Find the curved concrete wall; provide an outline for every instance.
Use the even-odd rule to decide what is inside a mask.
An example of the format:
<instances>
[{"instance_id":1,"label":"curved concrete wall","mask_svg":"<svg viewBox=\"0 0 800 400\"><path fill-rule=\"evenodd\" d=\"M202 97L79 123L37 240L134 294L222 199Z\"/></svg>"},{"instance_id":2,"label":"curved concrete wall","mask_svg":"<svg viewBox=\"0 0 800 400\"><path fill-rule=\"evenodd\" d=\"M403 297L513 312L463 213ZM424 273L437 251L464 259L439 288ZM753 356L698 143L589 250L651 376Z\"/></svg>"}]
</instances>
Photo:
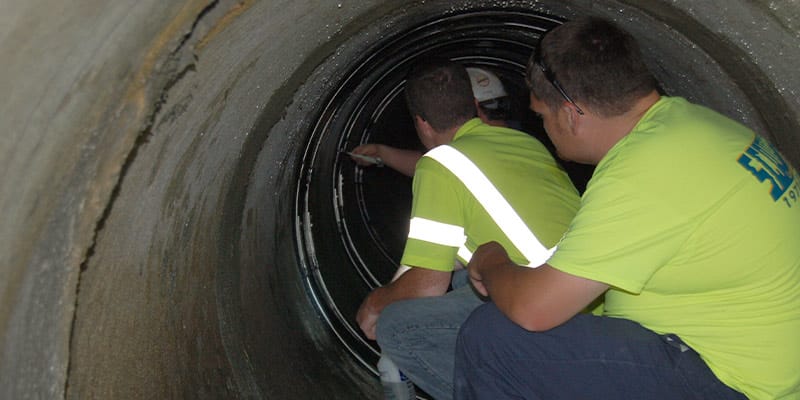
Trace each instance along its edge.
<instances>
[{"instance_id":1,"label":"curved concrete wall","mask_svg":"<svg viewBox=\"0 0 800 400\"><path fill-rule=\"evenodd\" d=\"M333 75L385 34L427 13L456 12L472 3L393 1L334 2L229 0L172 2L145 0L136 2L7 0L0 5L0 126L0 210L0 398L371 398L379 393L370 371L352 359L331 334L304 286L293 253L293 179L311 121L303 116L333 87ZM794 0L752 1L503 1L501 5L523 6L567 18L587 13L614 18L640 37L651 64L668 91L711 106L747 124L774 140L796 166L800 160L800 77L795 73L800 54L800 5Z\"/></svg>"}]
</instances>

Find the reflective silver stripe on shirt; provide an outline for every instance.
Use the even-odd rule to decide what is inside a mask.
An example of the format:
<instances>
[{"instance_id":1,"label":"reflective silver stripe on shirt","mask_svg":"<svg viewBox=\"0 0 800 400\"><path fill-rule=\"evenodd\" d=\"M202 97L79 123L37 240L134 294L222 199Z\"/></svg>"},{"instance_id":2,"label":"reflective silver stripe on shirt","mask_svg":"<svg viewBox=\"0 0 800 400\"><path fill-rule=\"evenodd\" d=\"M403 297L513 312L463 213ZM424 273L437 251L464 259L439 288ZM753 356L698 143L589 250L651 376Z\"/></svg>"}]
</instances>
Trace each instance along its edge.
<instances>
[{"instance_id":1,"label":"reflective silver stripe on shirt","mask_svg":"<svg viewBox=\"0 0 800 400\"><path fill-rule=\"evenodd\" d=\"M408 238L416 239L436 244L454 247L462 247L466 240L463 227L439 222L418 217L413 217L410 222Z\"/></svg>"},{"instance_id":2,"label":"reflective silver stripe on shirt","mask_svg":"<svg viewBox=\"0 0 800 400\"><path fill-rule=\"evenodd\" d=\"M418 217L411 218L408 238L411 238L441 245L453 247L458 247L457 255L468 263L471 259L473 254L466 246L466 237L464 233L464 229L460 226L443 223Z\"/></svg>"},{"instance_id":3,"label":"reflective silver stripe on shirt","mask_svg":"<svg viewBox=\"0 0 800 400\"><path fill-rule=\"evenodd\" d=\"M547 249L530 230L503 196L475 164L460 152L451 146L441 145L427 152L424 156L434 159L453 173L473 195L488 213L492 219L520 252L529 262L528 266L537 267L546 262L557 248Z\"/></svg>"},{"instance_id":4,"label":"reflective silver stripe on shirt","mask_svg":"<svg viewBox=\"0 0 800 400\"><path fill-rule=\"evenodd\" d=\"M463 245L457 250L457 255L467 262L467 263L471 260L473 253L464 245Z\"/></svg>"}]
</instances>

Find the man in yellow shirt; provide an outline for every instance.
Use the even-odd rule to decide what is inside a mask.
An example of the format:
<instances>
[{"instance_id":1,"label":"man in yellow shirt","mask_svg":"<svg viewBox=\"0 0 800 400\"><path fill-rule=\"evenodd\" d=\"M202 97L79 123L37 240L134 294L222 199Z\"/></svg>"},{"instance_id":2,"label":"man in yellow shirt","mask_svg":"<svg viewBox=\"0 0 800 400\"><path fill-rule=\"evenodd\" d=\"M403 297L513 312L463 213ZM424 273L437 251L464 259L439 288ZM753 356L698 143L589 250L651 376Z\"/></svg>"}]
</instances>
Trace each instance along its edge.
<instances>
[{"instance_id":1,"label":"man in yellow shirt","mask_svg":"<svg viewBox=\"0 0 800 400\"><path fill-rule=\"evenodd\" d=\"M597 166L583 196L578 212L550 260L534 269L515 266L498 242L485 244L476 251L468 267L473 285L493 301L477 309L462 327L458 339L455 386L456 399L574 399L578 398L705 399L799 399L800 393L800 192L797 173L770 143L747 128L711 110L679 98L660 95L632 37L612 23L595 17L569 21L545 35L528 68L532 109L542 117L545 129L562 157ZM603 317L577 313L602 293L606 297Z\"/></svg>"},{"instance_id":2,"label":"man in yellow shirt","mask_svg":"<svg viewBox=\"0 0 800 400\"><path fill-rule=\"evenodd\" d=\"M420 140L428 150L416 164L413 183L413 201L408 237L395 281L370 292L357 312L356 319L365 337L378 340L383 356L390 358L414 383L436 399L451 399L455 343L459 325L482 301L466 283L458 288L458 279L451 279L456 261L466 264L479 244L492 240L505 244L511 259L521 263L539 263L547 259L553 246L562 236L578 207L579 197L566 172L560 168L544 145L528 134L508 128L487 125L478 118L468 73L462 65L448 60L432 59L411 69L405 88L406 100ZM452 280L454 289L447 292Z\"/></svg>"}]
</instances>

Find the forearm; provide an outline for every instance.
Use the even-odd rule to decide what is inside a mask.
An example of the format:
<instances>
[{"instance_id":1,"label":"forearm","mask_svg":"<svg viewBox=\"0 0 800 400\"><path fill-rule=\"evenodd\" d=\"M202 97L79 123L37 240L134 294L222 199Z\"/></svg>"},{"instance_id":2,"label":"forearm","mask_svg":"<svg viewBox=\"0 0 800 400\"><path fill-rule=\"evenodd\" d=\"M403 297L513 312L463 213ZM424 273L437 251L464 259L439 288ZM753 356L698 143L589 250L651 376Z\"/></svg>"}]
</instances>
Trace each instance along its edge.
<instances>
[{"instance_id":1,"label":"forearm","mask_svg":"<svg viewBox=\"0 0 800 400\"><path fill-rule=\"evenodd\" d=\"M365 336L370 339L375 339L375 327L380 314L386 306L397 301L421 297L428 297L441 295L445 293L449 285L451 273L449 272L427 270L422 268L411 268L387 285L373 290L364 301L357 312L356 319Z\"/></svg>"},{"instance_id":2,"label":"forearm","mask_svg":"<svg viewBox=\"0 0 800 400\"><path fill-rule=\"evenodd\" d=\"M500 310L510 319L525 329L533 331L541 331L550 329L561 324L582 310L609 287L605 284L565 273L545 264L537 268L522 267L513 263L499 244L493 243L487 247L490 251L476 253L479 259L470 263L471 276L477 277L488 295Z\"/></svg>"},{"instance_id":3,"label":"forearm","mask_svg":"<svg viewBox=\"0 0 800 400\"><path fill-rule=\"evenodd\" d=\"M487 295L504 314L520 325L524 324L524 316L519 315L520 305L527 303L526 292L533 290L526 285L525 267L518 266L509 259L504 257L497 257L490 259L485 259L479 264L473 266L477 275L481 277L481 282Z\"/></svg>"},{"instance_id":4,"label":"forearm","mask_svg":"<svg viewBox=\"0 0 800 400\"><path fill-rule=\"evenodd\" d=\"M381 305L380 309L393 302L422 297L429 297L442 295L446 292L450 282L451 272L437 271L416 267L406 267L408 270L393 279L391 283L375 290L377 303Z\"/></svg>"},{"instance_id":5,"label":"forearm","mask_svg":"<svg viewBox=\"0 0 800 400\"><path fill-rule=\"evenodd\" d=\"M540 288L529 286L525 272L530 272L513 263L497 264L481 268L481 273L486 290L493 303L511 320L526 329L534 331L548 329L543 320L547 313L533 311L539 308L535 298L529 298L528 294Z\"/></svg>"},{"instance_id":6,"label":"forearm","mask_svg":"<svg viewBox=\"0 0 800 400\"><path fill-rule=\"evenodd\" d=\"M418 151L395 148L387 145L379 145L379 156L382 160L384 164L397 171L405 175L410 177L414 175L416 164L418 160L422 157L422 153Z\"/></svg>"}]
</instances>

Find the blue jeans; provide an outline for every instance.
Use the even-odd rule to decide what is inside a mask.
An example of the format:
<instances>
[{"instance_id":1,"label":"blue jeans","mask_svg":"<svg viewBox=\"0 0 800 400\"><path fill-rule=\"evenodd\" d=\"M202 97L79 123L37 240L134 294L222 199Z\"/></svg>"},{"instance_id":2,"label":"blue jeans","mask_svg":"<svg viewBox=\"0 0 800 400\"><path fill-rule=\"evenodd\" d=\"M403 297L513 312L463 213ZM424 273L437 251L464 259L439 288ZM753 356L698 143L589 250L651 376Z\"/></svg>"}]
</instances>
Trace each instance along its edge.
<instances>
[{"instance_id":1,"label":"blue jeans","mask_svg":"<svg viewBox=\"0 0 800 400\"><path fill-rule=\"evenodd\" d=\"M382 353L392 359L401 371L418 387L437 400L452 400L453 388L454 354L457 335L460 327L474 309L484 302L474 292L466 280L466 270L460 270L455 273L453 279L453 290L442 296L414 299L392 303L381 312L378 320L376 334Z\"/></svg>"},{"instance_id":2,"label":"blue jeans","mask_svg":"<svg viewBox=\"0 0 800 400\"><path fill-rule=\"evenodd\" d=\"M549 399L727 399L746 400L745 396L720 382L696 352L687 346L676 335L659 335L630 320L579 314L560 326L544 332L530 332L520 327L502 314L492 302L476 309L463 325L458 337L456 354L455 399Z\"/></svg>"}]
</instances>

